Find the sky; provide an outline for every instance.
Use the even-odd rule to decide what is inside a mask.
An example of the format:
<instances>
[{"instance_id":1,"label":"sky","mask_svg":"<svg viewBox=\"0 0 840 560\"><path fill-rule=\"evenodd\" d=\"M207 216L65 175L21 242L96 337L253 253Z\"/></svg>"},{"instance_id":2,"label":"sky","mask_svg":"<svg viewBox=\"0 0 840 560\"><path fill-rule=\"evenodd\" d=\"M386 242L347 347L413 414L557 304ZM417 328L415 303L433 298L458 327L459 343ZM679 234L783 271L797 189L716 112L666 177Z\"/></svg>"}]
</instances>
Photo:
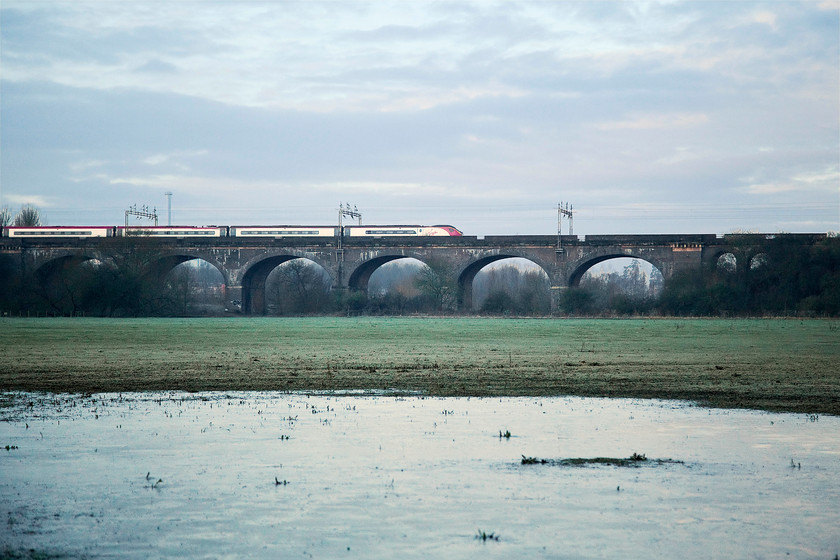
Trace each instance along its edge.
<instances>
[{"instance_id":1,"label":"sky","mask_svg":"<svg viewBox=\"0 0 840 560\"><path fill-rule=\"evenodd\" d=\"M557 234L559 202L572 205L576 235L606 234L772 232L837 232L840 222L840 1L697 1L691 2L435 1L3 0L0 12L0 206L36 205L49 225L121 225L131 206L156 208L162 225L171 222L186 225L336 224L340 203L356 206L365 224L452 224L468 235Z\"/></svg>"}]
</instances>

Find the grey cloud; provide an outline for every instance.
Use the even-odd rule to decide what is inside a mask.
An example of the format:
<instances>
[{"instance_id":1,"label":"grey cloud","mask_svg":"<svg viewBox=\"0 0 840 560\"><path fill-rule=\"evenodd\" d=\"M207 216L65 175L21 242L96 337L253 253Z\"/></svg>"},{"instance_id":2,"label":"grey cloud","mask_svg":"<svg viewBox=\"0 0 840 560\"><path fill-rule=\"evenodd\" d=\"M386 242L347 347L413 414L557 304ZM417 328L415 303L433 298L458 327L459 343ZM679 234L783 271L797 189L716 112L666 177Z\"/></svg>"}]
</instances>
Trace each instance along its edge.
<instances>
[{"instance_id":1,"label":"grey cloud","mask_svg":"<svg viewBox=\"0 0 840 560\"><path fill-rule=\"evenodd\" d=\"M533 209L547 207L546 227L551 228L550 205L571 196L594 232L642 226L625 221L598 220L596 207L665 203L705 219L705 228L722 227L710 211L693 211L714 204L735 210L785 204L792 194L777 187L799 175L836 171L838 143L838 13L796 3L684 2L671 3L529 2L490 6L475 2L413 6L421 16L416 22L395 17L373 4L290 4L283 7L246 2L242 12L226 3L207 20L174 17L170 6L121 31L107 27L91 39L77 35L70 7L53 12L2 8L4 68L66 63L71 75L76 59L97 68L70 87L50 83L50 72L40 71L38 81L5 72L0 99L4 193L49 195L73 205L71 193L113 208L163 188L160 177L188 180L207 192L176 195L181 208L194 207L193 221L230 220L272 205L292 205L300 217L316 215L314 207L332 207L344 195L382 215L414 219L418 214L466 224L482 233L529 230ZM801 203L836 207L836 193L813 192ZM776 26L749 22L753 10L777 11ZM264 107L244 105L256 98L268 100ZM265 203L266 192L275 193L279 202ZM768 187L747 192L751 183Z\"/></svg>"},{"instance_id":2,"label":"grey cloud","mask_svg":"<svg viewBox=\"0 0 840 560\"><path fill-rule=\"evenodd\" d=\"M173 64L157 59L150 60L136 69L137 71L142 73L157 74L176 74L180 72L179 68Z\"/></svg>"},{"instance_id":3,"label":"grey cloud","mask_svg":"<svg viewBox=\"0 0 840 560\"><path fill-rule=\"evenodd\" d=\"M133 26L122 29L83 29L78 26L82 23L72 18L73 10L68 7L51 6L50 10L19 10L12 8L2 8L2 39L5 58L25 57L27 61L38 60L43 64L64 61L83 61L106 65L113 65L119 63L123 55L146 51L173 56L181 56L194 52L197 42L204 53L210 45L190 30L167 27ZM96 19L96 9L90 16Z\"/></svg>"}]
</instances>

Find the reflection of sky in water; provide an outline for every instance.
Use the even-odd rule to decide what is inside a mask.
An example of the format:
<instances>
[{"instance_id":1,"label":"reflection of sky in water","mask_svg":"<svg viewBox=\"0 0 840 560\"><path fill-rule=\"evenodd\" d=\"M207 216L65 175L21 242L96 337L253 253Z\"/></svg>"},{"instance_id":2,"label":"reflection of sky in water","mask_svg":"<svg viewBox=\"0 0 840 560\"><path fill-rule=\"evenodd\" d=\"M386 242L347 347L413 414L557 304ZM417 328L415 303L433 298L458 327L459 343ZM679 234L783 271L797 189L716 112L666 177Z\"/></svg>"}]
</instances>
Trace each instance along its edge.
<instances>
[{"instance_id":1,"label":"reflection of sky in water","mask_svg":"<svg viewBox=\"0 0 840 560\"><path fill-rule=\"evenodd\" d=\"M19 447L4 452L0 466L0 510L6 528L0 534L0 549L35 550L93 556L156 557L391 557L686 558L832 558L840 549L840 455L839 418L695 408L672 402L570 398L454 399L285 395L260 393L214 394L157 393L76 397L27 395L1 411L0 443ZM686 463L635 468L520 465L521 456L555 459L577 457L628 457L635 452ZM501 536L498 543L474 539L478 529ZM507 429L511 439L498 438Z\"/></svg>"}]
</instances>

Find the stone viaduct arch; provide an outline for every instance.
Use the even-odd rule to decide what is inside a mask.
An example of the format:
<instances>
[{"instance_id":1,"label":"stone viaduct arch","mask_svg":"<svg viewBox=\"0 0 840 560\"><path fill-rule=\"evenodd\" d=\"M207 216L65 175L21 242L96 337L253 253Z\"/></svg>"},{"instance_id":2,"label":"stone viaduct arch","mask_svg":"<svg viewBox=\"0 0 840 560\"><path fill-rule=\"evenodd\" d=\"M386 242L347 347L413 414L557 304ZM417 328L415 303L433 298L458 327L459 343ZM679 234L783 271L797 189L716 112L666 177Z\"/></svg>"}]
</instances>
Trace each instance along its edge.
<instances>
[{"instance_id":1,"label":"stone viaduct arch","mask_svg":"<svg viewBox=\"0 0 840 560\"><path fill-rule=\"evenodd\" d=\"M588 270L600 263L617 258L633 258L643 260L649 263L658 269L662 274L663 268L668 267L668 263L652 257L647 258L630 253L618 254L607 252L607 254L594 257L579 264L571 273L568 279L567 287L578 287L582 278Z\"/></svg>"},{"instance_id":2,"label":"stone viaduct arch","mask_svg":"<svg viewBox=\"0 0 840 560\"><path fill-rule=\"evenodd\" d=\"M350 268L347 280L347 288L353 290L367 292L370 279L374 272L379 269L383 265L396 260L413 258L425 263L424 260L424 255L406 254L386 254L376 256L364 261L355 264L355 266Z\"/></svg>"},{"instance_id":3,"label":"stone viaduct arch","mask_svg":"<svg viewBox=\"0 0 840 560\"><path fill-rule=\"evenodd\" d=\"M84 263L94 261L100 263L103 268L99 270L88 270L86 276L88 281L98 274L103 274L109 271L123 270L140 277L142 282L154 293L162 287L169 272L182 263L200 258L212 266L222 275L223 282L227 282L226 270L212 256L200 252L183 250L146 252L139 255L106 248L86 248L79 249L47 251L38 255L39 258L28 264L28 281L35 284L36 290L44 300L52 306L61 302L63 292L65 297L72 296L71 292L83 285L77 284L75 289L71 291L71 282L80 278L77 274ZM111 282L117 279L126 277L110 275Z\"/></svg>"},{"instance_id":4,"label":"stone viaduct arch","mask_svg":"<svg viewBox=\"0 0 840 560\"><path fill-rule=\"evenodd\" d=\"M93 249L68 249L39 252L30 259L24 259L23 267L37 277L46 278L55 271L64 268L76 266L86 261L95 260L110 264L119 265L120 261L130 261L152 280L163 280L168 272L180 264L191 260L200 259L209 263L219 270L227 282L228 276L224 264L216 260L213 255L200 251L176 250L169 251L165 250L152 252L138 257L105 248Z\"/></svg>"},{"instance_id":5,"label":"stone viaduct arch","mask_svg":"<svg viewBox=\"0 0 840 560\"><path fill-rule=\"evenodd\" d=\"M44 302L55 312L72 312L76 310L79 293L73 287L83 264L96 259L80 254L65 254L45 263L34 271L32 280L36 287L37 297Z\"/></svg>"},{"instance_id":6,"label":"stone viaduct arch","mask_svg":"<svg viewBox=\"0 0 840 560\"><path fill-rule=\"evenodd\" d=\"M187 254L181 253L174 254L163 256L150 262L148 268L148 275L155 281L163 282L169 272L170 272L179 265L190 261L199 259L209 263L219 271L227 283L227 277L226 270L218 263L201 255Z\"/></svg>"},{"instance_id":7,"label":"stone viaduct arch","mask_svg":"<svg viewBox=\"0 0 840 560\"><path fill-rule=\"evenodd\" d=\"M478 256L464 266L461 271L458 277L458 283L461 307L467 310L472 309L473 301L473 282L477 274L484 268L492 263L511 258L521 258L526 259L540 267L546 274L553 285L555 285L558 279L552 277L556 275L556 268L550 264L543 261L540 257L530 253L521 251L513 250Z\"/></svg>"},{"instance_id":8,"label":"stone viaduct arch","mask_svg":"<svg viewBox=\"0 0 840 560\"><path fill-rule=\"evenodd\" d=\"M248 314L264 315L267 311L266 304L266 281L271 272L280 265L298 258L308 260L317 264L326 270L332 278L336 278L332 263L326 262L312 254L303 254L299 251L282 251L275 253L268 253L256 256L246 261L238 270L241 289L241 309L243 313Z\"/></svg>"},{"instance_id":9,"label":"stone viaduct arch","mask_svg":"<svg viewBox=\"0 0 840 560\"><path fill-rule=\"evenodd\" d=\"M457 253L444 250L427 250L384 251L357 255L357 260L348 267L347 288L351 290L367 291L370 278L377 269L383 265L399 259L411 258L427 264L434 261L443 262L452 269L457 278L459 305L466 310L472 307L472 284L475 277L481 269L494 262L510 258L523 258L535 263L551 278L554 269L539 257L527 251L516 250L508 251L491 250L487 251L472 251Z\"/></svg>"},{"instance_id":10,"label":"stone viaduct arch","mask_svg":"<svg viewBox=\"0 0 840 560\"><path fill-rule=\"evenodd\" d=\"M35 278L45 283L52 281L55 277L88 261L97 259L81 254L67 254L55 258L42 264L39 268L34 271Z\"/></svg>"},{"instance_id":11,"label":"stone viaduct arch","mask_svg":"<svg viewBox=\"0 0 840 560\"><path fill-rule=\"evenodd\" d=\"M146 257L149 282L162 281L168 271L186 260L201 259L215 266L225 279L228 301L241 301L243 313L263 313L265 309L265 279L276 266L295 258L308 259L323 267L333 279L333 289L365 290L372 273L385 263L402 258L414 258L426 264L435 260L447 262L457 274L462 306L468 308L472 302L472 283L477 273L488 264L507 258L524 258L538 265L548 275L555 295L578 284L585 271L596 264L612 258L627 257L643 259L658 268L666 283L679 271L701 274L713 269L720 255L733 252L740 267L748 267L768 236L665 235L627 236L578 236L490 236L486 237L346 239L339 244L335 238L269 239L216 238L212 239L38 239L0 238L0 255L5 266L12 262L20 279L34 278L35 270L45 277L90 259L116 263L132 251ZM822 234L787 234L814 243L826 237Z\"/></svg>"}]
</instances>

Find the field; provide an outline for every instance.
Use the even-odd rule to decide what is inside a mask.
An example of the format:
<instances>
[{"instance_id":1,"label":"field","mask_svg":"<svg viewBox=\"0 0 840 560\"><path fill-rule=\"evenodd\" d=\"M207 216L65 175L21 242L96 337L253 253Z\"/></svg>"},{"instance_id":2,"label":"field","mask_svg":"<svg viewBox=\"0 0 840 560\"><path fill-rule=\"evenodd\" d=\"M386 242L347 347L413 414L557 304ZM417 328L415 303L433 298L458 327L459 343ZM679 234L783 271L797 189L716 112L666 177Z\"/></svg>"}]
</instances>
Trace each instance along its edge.
<instances>
[{"instance_id":1,"label":"field","mask_svg":"<svg viewBox=\"0 0 840 560\"><path fill-rule=\"evenodd\" d=\"M204 391L209 390L352 390L401 392L445 396L533 396L564 395L684 399L715 407L745 408L840 415L840 324L825 320L717 320L647 319L626 320L433 318L364 318L102 319L0 319L0 391L109 392L164 390Z\"/></svg>"}]
</instances>

